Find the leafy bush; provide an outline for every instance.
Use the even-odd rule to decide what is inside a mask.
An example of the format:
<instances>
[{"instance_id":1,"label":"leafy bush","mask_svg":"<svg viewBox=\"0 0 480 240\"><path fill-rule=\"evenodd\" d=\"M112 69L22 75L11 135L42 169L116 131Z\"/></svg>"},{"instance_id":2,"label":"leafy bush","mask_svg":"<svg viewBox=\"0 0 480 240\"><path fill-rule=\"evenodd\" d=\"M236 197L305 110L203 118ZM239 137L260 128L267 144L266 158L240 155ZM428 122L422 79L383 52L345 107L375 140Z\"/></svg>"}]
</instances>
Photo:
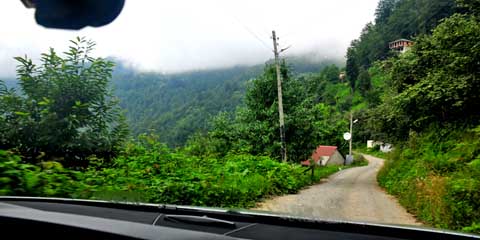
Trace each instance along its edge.
<instances>
[{"instance_id":1,"label":"leafy bush","mask_svg":"<svg viewBox=\"0 0 480 240\"><path fill-rule=\"evenodd\" d=\"M114 156L125 139L127 134L127 130L117 102L110 92L109 87L109 80L112 74L114 63L101 58L94 58L90 55L96 43L80 38L71 41L72 45L63 57L52 49L47 53L41 54L41 64L34 64L32 60L26 57L15 57L18 62L17 75L20 93L7 89L4 83L0 82L0 149L15 149L22 154L23 159L36 164L46 158L62 160L66 166L84 167L88 165L87 157L93 155L101 156L106 159Z\"/></svg>"},{"instance_id":2,"label":"leafy bush","mask_svg":"<svg viewBox=\"0 0 480 240\"><path fill-rule=\"evenodd\" d=\"M74 171L64 169L60 163L56 162L43 162L38 166L26 163L22 163L20 156L8 151L0 150L0 195L24 195L33 196L56 197L70 197L72 192L75 192L77 188L77 179L81 178L81 173Z\"/></svg>"},{"instance_id":3,"label":"leafy bush","mask_svg":"<svg viewBox=\"0 0 480 240\"><path fill-rule=\"evenodd\" d=\"M247 154L231 154L221 158L192 156L180 150L171 150L165 145L157 142L154 138L143 136L138 143L130 143L123 153L119 156L107 167L91 167L82 174L82 179L75 186L70 193L71 197L113 200L140 201L146 202L204 206L231 207L252 207L257 201L269 196L296 192L300 189L312 183L310 173L306 173L304 168L296 164L279 163L278 161L265 156L255 156ZM316 169L313 181L315 182L339 170L336 166Z\"/></svg>"},{"instance_id":4,"label":"leafy bush","mask_svg":"<svg viewBox=\"0 0 480 240\"><path fill-rule=\"evenodd\" d=\"M353 156L354 162L353 161L352 166L364 166L368 165L368 162L362 154L355 154L354 152Z\"/></svg>"},{"instance_id":5,"label":"leafy bush","mask_svg":"<svg viewBox=\"0 0 480 240\"><path fill-rule=\"evenodd\" d=\"M390 193L396 195L404 206L416 215L421 220L436 227L469 231L480 232L478 225L480 218L480 134L479 127L469 130L460 129L449 133L432 129L431 131L418 135L415 140L417 144L416 150L399 147L393 152L378 176L379 183Z\"/></svg>"},{"instance_id":6,"label":"leafy bush","mask_svg":"<svg viewBox=\"0 0 480 240\"><path fill-rule=\"evenodd\" d=\"M362 147L357 147L356 146L355 151L358 152L374 156L380 158L386 158L389 154L390 153L385 153L381 151L380 150L380 145L377 145L373 148L368 148L363 145L363 143L362 142ZM358 155L361 156L363 155ZM355 157L355 154L354 155Z\"/></svg>"}]
</instances>

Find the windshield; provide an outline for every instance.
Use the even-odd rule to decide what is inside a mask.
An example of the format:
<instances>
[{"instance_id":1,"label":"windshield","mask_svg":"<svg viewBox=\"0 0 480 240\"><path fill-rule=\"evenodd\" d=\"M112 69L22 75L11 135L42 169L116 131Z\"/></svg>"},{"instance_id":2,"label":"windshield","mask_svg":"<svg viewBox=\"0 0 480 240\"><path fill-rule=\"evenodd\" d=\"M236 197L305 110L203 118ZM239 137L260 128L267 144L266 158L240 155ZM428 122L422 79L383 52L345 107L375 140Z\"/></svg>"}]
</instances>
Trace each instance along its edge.
<instances>
[{"instance_id":1,"label":"windshield","mask_svg":"<svg viewBox=\"0 0 480 240\"><path fill-rule=\"evenodd\" d=\"M322 219L423 226L480 233L480 8L477 0L430 0L230 1L126 1L118 18L105 26L87 27L77 31L44 28L34 21L35 9L28 9L19 1L3 1L0 19L0 195L72 198L246 209Z\"/></svg>"}]
</instances>

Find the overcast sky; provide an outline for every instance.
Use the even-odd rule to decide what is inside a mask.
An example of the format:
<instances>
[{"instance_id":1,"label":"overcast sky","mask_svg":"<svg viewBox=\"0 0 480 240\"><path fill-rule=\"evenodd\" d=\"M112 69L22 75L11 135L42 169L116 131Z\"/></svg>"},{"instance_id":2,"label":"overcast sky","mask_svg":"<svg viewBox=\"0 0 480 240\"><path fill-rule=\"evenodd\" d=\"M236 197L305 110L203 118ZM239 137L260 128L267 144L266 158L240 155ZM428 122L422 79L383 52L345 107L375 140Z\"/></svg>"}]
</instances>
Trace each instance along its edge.
<instances>
[{"instance_id":1,"label":"overcast sky","mask_svg":"<svg viewBox=\"0 0 480 240\"><path fill-rule=\"evenodd\" d=\"M175 0L171 1L155 0L126 0L126 4L120 16L112 24L98 28L88 28L78 31L72 31L45 29L34 22L34 10L25 8L19 0L10 0L1 2L0 19L0 76L13 76L16 64L12 57L27 55L35 59L50 47L63 51L67 48L69 40L77 36L84 36L97 42L97 48L94 55L104 57L110 56L122 59L138 69L149 71L171 72L237 65L261 63L272 57L270 33L273 28L277 31L282 48L291 45L288 54L299 54L313 52L320 58L343 57L351 40L358 37L363 26L374 18L374 13L378 0Z\"/></svg>"}]
</instances>

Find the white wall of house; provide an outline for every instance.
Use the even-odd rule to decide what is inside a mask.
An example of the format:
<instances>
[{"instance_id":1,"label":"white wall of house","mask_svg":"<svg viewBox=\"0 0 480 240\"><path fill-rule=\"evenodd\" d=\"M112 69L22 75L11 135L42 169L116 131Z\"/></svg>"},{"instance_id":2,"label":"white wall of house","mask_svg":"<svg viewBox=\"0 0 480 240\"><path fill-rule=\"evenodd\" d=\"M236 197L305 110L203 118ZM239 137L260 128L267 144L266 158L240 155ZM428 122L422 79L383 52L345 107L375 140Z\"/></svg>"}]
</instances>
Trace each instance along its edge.
<instances>
[{"instance_id":1,"label":"white wall of house","mask_svg":"<svg viewBox=\"0 0 480 240\"><path fill-rule=\"evenodd\" d=\"M326 165L328 160L329 160L329 157L327 156L321 156L320 161L321 166L325 166Z\"/></svg>"}]
</instances>

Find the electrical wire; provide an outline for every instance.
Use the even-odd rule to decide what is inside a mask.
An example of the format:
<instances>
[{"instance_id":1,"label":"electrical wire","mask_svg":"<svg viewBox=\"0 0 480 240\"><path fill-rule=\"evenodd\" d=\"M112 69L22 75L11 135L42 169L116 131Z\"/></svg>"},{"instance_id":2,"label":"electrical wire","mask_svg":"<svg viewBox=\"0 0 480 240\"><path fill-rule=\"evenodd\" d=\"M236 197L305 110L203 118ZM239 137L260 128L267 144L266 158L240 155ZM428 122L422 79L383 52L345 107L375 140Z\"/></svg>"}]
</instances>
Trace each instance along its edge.
<instances>
[{"instance_id":1,"label":"electrical wire","mask_svg":"<svg viewBox=\"0 0 480 240\"><path fill-rule=\"evenodd\" d=\"M219 3L215 5L218 6L220 6L223 10L224 12L228 12L230 17L231 17L241 26L252 36L261 43L262 47L265 47L270 53L272 50L272 48L250 28L245 24L234 14L223 6L222 3Z\"/></svg>"},{"instance_id":2,"label":"electrical wire","mask_svg":"<svg viewBox=\"0 0 480 240\"><path fill-rule=\"evenodd\" d=\"M238 21L240 25L242 25L244 29L248 32L254 37L258 40L259 40L261 44L267 48L268 50L272 50L271 49L265 41L264 41L256 34L247 26L242 23L234 16L233 17Z\"/></svg>"}]
</instances>

